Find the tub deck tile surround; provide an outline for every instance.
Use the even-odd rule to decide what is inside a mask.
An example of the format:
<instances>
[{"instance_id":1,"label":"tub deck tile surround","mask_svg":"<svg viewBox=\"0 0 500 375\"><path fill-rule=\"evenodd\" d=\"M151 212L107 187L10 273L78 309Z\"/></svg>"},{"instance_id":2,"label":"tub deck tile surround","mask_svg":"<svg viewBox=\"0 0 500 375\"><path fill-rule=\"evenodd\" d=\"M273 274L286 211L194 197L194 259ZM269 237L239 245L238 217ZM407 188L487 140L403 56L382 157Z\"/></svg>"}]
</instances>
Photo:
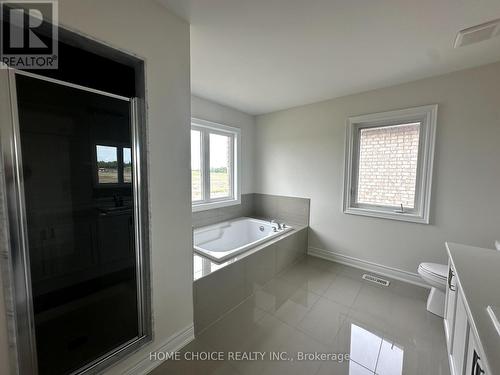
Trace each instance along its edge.
<instances>
[{"instance_id":1,"label":"tub deck tile surround","mask_svg":"<svg viewBox=\"0 0 500 375\"><path fill-rule=\"evenodd\" d=\"M307 226L301 226L235 257L226 262L219 264L195 253L194 258L194 283L193 287L195 332L199 333L218 319L224 314L239 304L259 289L284 269L305 256L307 249Z\"/></svg>"},{"instance_id":2,"label":"tub deck tile surround","mask_svg":"<svg viewBox=\"0 0 500 375\"><path fill-rule=\"evenodd\" d=\"M272 219L292 225L298 226L309 225L310 199L293 197L279 196L253 193L251 194L242 194L240 205L231 206L195 212L192 213L192 222L193 228L197 228L240 217L250 217Z\"/></svg>"},{"instance_id":3,"label":"tub deck tile surround","mask_svg":"<svg viewBox=\"0 0 500 375\"><path fill-rule=\"evenodd\" d=\"M193 228L197 228L240 217L248 217L253 215L254 211L253 198L253 194L241 194L241 204L237 205L218 208L194 212L192 214L192 224Z\"/></svg>"},{"instance_id":4,"label":"tub deck tile surround","mask_svg":"<svg viewBox=\"0 0 500 375\"><path fill-rule=\"evenodd\" d=\"M242 204L193 213L193 229L245 216L268 220L272 219L290 225L294 229L221 263L217 263L194 252L193 258L193 273L194 285L193 289L195 332L200 332L244 300L283 270L304 256L307 252L310 200L306 198L288 197L263 194L242 194Z\"/></svg>"},{"instance_id":5,"label":"tub deck tile surround","mask_svg":"<svg viewBox=\"0 0 500 375\"><path fill-rule=\"evenodd\" d=\"M272 218L278 221L282 221L286 223L305 225L309 225L310 207L310 199L305 198L272 195L256 193L253 196L254 215L267 218Z\"/></svg>"}]
</instances>

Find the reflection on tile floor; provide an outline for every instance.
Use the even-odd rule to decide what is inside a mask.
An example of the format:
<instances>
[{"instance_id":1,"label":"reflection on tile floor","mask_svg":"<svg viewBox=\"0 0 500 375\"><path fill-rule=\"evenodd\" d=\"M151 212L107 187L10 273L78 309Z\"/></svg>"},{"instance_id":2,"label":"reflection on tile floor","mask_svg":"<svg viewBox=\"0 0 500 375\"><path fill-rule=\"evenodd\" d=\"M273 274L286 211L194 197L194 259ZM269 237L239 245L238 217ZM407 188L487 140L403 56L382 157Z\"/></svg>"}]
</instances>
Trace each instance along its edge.
<instances>
[{"instance_id":1,"label":"reflection on tile floor","mask_svg":"<svg viewBox=\"0 0 500 375\"><path fill-rule=\"evenodd\" d=\"M449 375L442 319L427 312L425 307L427 290L393 280L388 288L361 280L362 271L353 268L311 257L307 257L302 261L291 266L258 290L249 298L199 335L195 340L182 350L181 357L190 352L208 352L223 351L225 360L218 361L167 361L152 371L153 375L180 374L268 374L401 375ZM325 360L314 358L299 360L300 353L318 353L337 354L337 360L347 354L351 356L351 361ZM229 352L265 352L264 360L234 360L228 357ZM286 352L290 360L277 361L269 357L272 352Z\"/></svg>"}]
</instances>

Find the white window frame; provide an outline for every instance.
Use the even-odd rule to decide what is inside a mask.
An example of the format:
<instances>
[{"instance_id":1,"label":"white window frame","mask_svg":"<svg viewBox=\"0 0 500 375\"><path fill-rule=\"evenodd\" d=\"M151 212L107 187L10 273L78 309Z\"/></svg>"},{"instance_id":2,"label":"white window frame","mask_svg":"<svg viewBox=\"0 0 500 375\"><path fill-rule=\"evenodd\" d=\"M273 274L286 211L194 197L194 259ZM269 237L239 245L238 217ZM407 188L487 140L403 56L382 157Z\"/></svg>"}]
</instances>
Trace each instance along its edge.
<instances>
[{"instance_id":1,"label":"white window frame","mask_svg":"<svg viewBox=\"0 0 500 375\"><path fill-rule=\"evenodd\" d=\"M429 224L434 152L438 104L351 117L347 119L346 134L343 209L344 213L418 223ZM400 207L361 204L356 202L358 177L359 143L360 131L361 129L401 124L414 122L420 122L419 143L414 209L405 208L402 212Z\"/></svg>"},{"instance_id":2,"label":"white window frame","mask_svg":"<svg viewBox=\"0 0 500 375\"><path fill-rule=\"evenodd\" d=\"M200 160L202 191L202 199L197 201L192 201L192 211L195 212L217 208L241 204L241 129L225 125L196 118L192 118L191 123L191 129L200 131L201 135L201 160ZM230 161L229 173L230 175L230 197L210 198L210 145L209 134L218 134L231 137L232 141L230 144L232 157Z\"/></svg>"}]
</instances>

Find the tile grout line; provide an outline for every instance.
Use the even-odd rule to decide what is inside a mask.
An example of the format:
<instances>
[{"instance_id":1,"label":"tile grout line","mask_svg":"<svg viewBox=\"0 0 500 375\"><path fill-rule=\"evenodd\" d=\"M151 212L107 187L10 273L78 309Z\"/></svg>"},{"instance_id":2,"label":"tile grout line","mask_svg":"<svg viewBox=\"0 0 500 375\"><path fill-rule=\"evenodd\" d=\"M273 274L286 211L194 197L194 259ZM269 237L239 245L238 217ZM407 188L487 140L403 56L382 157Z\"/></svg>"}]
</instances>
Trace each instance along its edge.
<instances>
[{"instance_id":1,"label":"tile grout line","mask_svg":"<svg viewBox=\"0 0 500 375\"><path fill-rule=\"evenodd\" d=\"M264 289L270 282L278 277L282 273L286 270L297 264L301 262L305 257L301 257L293 262L293 263L286 267L281 271L277 274L276 274L269 280L263 283L261 287L256 290L252 290L252 291L249 295L236 305L231 308L223 313L215 320L201 330L198 334L198 336L202 335L204 332L213 326L231 313L237 308L254 296L256 292ZM253 306L261 311L265 312L269 314L267 311L257 306ZM281 279L284 281L286 280ZM196 334L195 337L196 339Z\"/></svg>"},{"instance_id":2,"label":"tile grout line","mask_svg":"<svg viewBox=\"0 0 500 375\"><path fill-rule=\"evenodd\" d=\"M383 342L384 341L382 337L381 340L381 341L378 354L377 357L377 359L375 365L375 370L374 368L373 372L376 373L377 368L380 357L381 352L382 348Z\"/></svg>"},{"instance_id":3,"label":"tile grout line","mask_svg":"<svg viewBox=\"0 0 500 375\"><path fill-rule=\"evenodd\" d=\"M335 301L333 301L324 296L324 294L328 288L332 285L336 278L339 274L334 271L329 271L318 268L316 268L320 271L332 274L335 276L329 285L322 294L312 291L307 288L300 286L300 288L306 291L314 294L319 297L307 310L309 313L322 299L328 302L336 304L347 309L348 311L343 318L335 334L335 339L338 335L342 327L345 323L350 314L352 308L352 304L349 306L344 305ZM300 319L296 326L292 326L292 325L276 316L273 312L271 315L291 328L305 335L316 342L324 346L329 348L329 345L324 343L313 336L299 327L300 323L306 318L307 313ZM299 287L298 285L285 279L281 278L279 279L290 286L295 287ZM356 296L355 300L360 292L362 288L361 287Z\"/></svg>"},{"instance_id":4,"label":"tile grout line","mask_svg":"<svg viewBox=\"0 0 500 375\"><path fill-rule=\"evenodd\" d=\"M330 349L330 345L326 344L315 337L306 331L302 329L299 327L300 323L304 320L307 314L305 314L300 320L297 325L298 326L293 326L286 322L283 322L286 324L290 327L299 332L305 335L316 342ZM348 316L348 312L340 323L339 327L335 333L334 337L334 341L338 335ZM317 303L318 304L321 299L324 298L326 301L331 302L331 301L325 298L321 296L320 295L318 299L308 310L309 313ZM281 321L283 321L281 319L277 318Z\"/></svg>"}]
</instances>

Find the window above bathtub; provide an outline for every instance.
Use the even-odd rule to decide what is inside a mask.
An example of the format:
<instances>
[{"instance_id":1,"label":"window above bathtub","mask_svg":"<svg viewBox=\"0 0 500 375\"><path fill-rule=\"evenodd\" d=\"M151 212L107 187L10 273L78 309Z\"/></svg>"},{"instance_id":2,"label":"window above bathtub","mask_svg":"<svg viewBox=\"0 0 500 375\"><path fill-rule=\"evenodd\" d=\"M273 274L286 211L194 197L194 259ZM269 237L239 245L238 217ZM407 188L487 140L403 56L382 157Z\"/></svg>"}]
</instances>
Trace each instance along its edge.
<instances>
[{"instance_id":1,"label":"window above bathtub","mask_svg":"<svg viewBox=\"0 0 500 375\"><path fill-rule=\"evenodd\" d=\"M240 150L241 134L240 129L220 124L193 118L191 122L191 173L192 203L193 211L199 211L226 206L240 204L241 200L240 183Z\"/></svg>"},{"instance_id":2,"label":"window above bathtub","mask_svg":"<svg viewBox=\"0 0 500 375\"><path fill-rule=\"evenodd\" d=\"M346 137L346 149L344 183L344 213L429 224L429 216L433 160L437 109L437 105L426 106L348 118Z\"/></svg>"}]
</instances>

